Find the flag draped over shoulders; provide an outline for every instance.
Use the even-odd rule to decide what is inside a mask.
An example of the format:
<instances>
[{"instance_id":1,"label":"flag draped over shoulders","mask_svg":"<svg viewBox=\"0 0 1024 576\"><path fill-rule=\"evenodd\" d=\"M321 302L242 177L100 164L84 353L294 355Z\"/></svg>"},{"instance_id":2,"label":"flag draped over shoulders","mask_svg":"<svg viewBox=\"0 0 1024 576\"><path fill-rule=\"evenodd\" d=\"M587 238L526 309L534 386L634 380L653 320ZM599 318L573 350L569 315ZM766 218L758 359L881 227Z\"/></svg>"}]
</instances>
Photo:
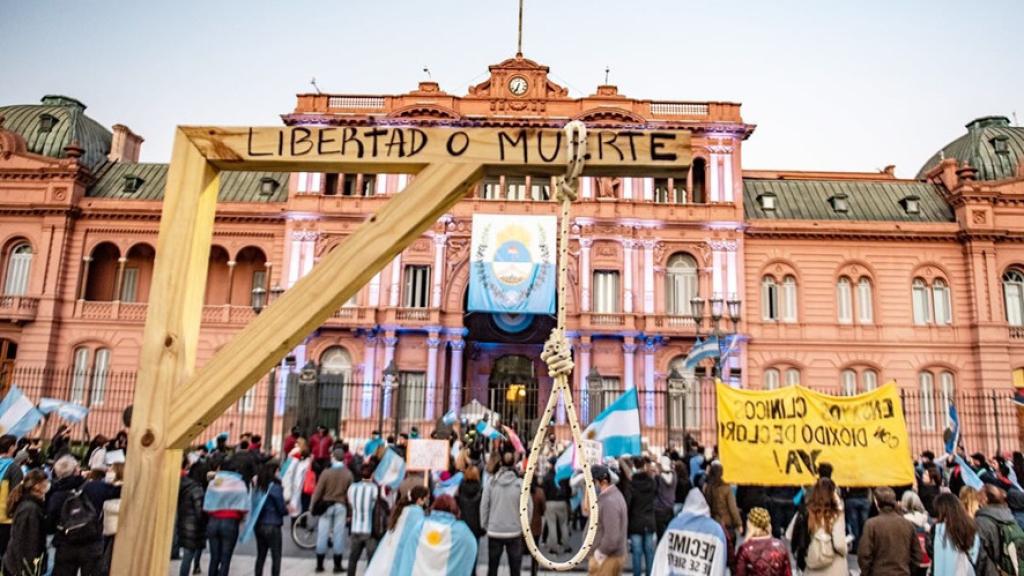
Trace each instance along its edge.
<instances>
[{"instance_id":1,"label":"flag draped over shoulders","mask_svg":"<svg viewBox=\"0 0 1024 576\"><path fill-rule=\"evenodd\" d=\"M462 576L473 572L477 558L477 540L465 523L458 520L450 513L436 510L425 516L416 528L408 527L402 537L403 543L392 574L415 574L419 576Z\"/></svg>"},{"instance_id":2,"label":"flag draped over shoulders","mask_svg":"<svg viewBox=\"0 0 1024 576\"><path fill-rule=\"evenodd\" d=\"M239 473L225 471L219 471L209 485L204 498L203 510L207 512L226 510L234 510L244 512L249 512L252 505L247 484Z\"/></svg>"},{"instance_id":3,"label":"flag draped over shoulders","mask_svg":"<svg viewBox=\"0 0 1024 576\"><path fill-rule=\"evenodd\" d=\"M401 556L404 547L414 545L410 541L410 535L419 533L425 514L422 508L417 505L409 505L403 509L394 528L386 533L379 544L365 572L366 576L399 576L398 560Z\"/></svg>"}]
</instances>

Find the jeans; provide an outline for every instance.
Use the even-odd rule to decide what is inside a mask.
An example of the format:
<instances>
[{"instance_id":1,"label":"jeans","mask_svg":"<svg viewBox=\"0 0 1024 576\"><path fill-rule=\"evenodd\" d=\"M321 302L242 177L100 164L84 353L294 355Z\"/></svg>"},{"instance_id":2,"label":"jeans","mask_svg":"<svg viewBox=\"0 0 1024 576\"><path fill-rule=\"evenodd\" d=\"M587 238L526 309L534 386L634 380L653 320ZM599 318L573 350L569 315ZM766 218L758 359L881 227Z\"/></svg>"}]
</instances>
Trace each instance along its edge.
<instances>
[{"instance_id":1,"label":"jeans","mask_svg":"<svg viewBox=\"0 0 1024 576\"><path fill-rule=\"evenodd\" d=\"M181 548L181 564L179 570L179 576L189 576L193 570L193 562L197 563L203 549L199 549Z\"/></svg>"},{"instance_id":2,"label":"jeans","mask_svg":"<svg viewBox=\"0 0 1024 576\"><path fill-rule=\"evenodd\" d=\"M332 549L335 556L342 556L345 546L345 524L347 516L347 509L345 505L340 503L335 503L330 506L325 513L318 518L317 530L316 555L323 555L327 553L328 537L332 539Z\"/></svg>"},{"instance_id":3,"label":"jeans","mask_svg":"<svg viewBox=\"0 0 1024 576\"><path fill-rule=\"evenodd\" d=\"M488 576L497 576L499 567L503 552L507 551L509 571L510 575L517 575L521 573L521 569L523 552L523 540L521 536L510 538L496 538L488 536Z\"/></svg>"},{"instance_id":4,"label":"jeans","mask_svg":"<svg viewBox=\"0 0 1024 576\"><path fill-rule=\"evenodd\" d=\"M845 500L845 513L848 531L853 538L853 544L854 550L856 550L870 511L870 504L867 498L849 498Z\"/></svg>"},{"instance_id":5,"label":"jeans","mask_svg":"<svg viewBox=\"0 0 1024 576\"><path fill-rule=\"evenodd\" d=\"M633 575L638 576L641 574L651 575L653 570L654 554L654 534L650 532L642 534L633 534L629 535ZM643 570L641 562L641 555L645 561L646 570Z\"/></svg>"},{"instance_id":6,"label":"jeans","mask_svg":"<svg viewBox=\"0 0 1024 576\"><path fill-rule=\"evenodd\" d=\"M262 576L265 562L268 551L270 552L271 558L271 576L280 576L281 572L282 552L282 525L258 524L255 529L255 535L257 547L257 556L255 566L255 576Z\"/></svg>"},{"instance_id":7,"label":"jeans","mask_svg":"<svg viewBox=\"0 0 1024 576\"><path fill-rule=\"evenodd\" d=\"M101 541L91 544L64 544L56 549L53 571L53 576L76 576L80 569L83 576L95 576L99 574L101 557L103 551Z\"/></svg>"},{"instance_id":8,"label":"jeans","mask_svg":"<svg viewBox=\"0 0 1024 576\"><path fill-rule=\"evenodd\" d=\"M229 576L230 563L239 534L239 520L218 518L211 518L208 523L207 534L210 547L210 561L208 571L208 576Z\"/></svg>"},{"instance_id":9,"label":"jeans","mask_svg":"<svg viewBox=\"0 0 1024 576\"><path fill-rule=\"evenodd\" d=\"M377 540L368 534L353 533L351 536L351 544L349 562L347 572L348 576L356 576L356 567L364 549L366 550L368 563L373 556L378 543Z\"/></svg>"},{"instance_id":10,"label":"jeans","mask_svg":"<svg viewBox=\"0 0 1024 576\"><path fill-rule=\"evenodd\" d=\"M544 543L550 548L555 548L555 543L568 545L568 503L564 501L552 501L546 503L546 507L544 515L544 521L547 528L547 538Z\"/></svg>"}]
</instances>

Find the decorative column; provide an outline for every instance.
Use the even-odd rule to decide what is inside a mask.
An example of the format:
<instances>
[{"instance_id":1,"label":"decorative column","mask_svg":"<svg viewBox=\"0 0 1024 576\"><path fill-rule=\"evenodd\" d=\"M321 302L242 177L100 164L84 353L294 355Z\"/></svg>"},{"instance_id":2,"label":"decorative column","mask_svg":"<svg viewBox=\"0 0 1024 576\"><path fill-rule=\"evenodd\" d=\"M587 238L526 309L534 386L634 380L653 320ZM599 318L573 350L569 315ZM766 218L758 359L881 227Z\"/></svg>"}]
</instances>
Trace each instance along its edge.
<instances>
[{"instance_id":1,"label":"decorative column","mask_svg":"<svg viewBox=\"0 0 1024 576\"><path fill-rule=\"evenodd\" d=\"M127 258L123 256L118 259L118 269L116 277L114 292L112 300L120 301L123 287L123 282L125 266L127 262Z\"/></svg>"},{"instance_id":2,"label":"decorative column","mask_svg":"<svg viewBox=\"0 0 1024 576\"><path fill-rule=\"evenodd\" d=\"M591 276L590 269L590 252L593 241L589 238L581 238L579 239L580 249L580 276L579 280L581 292L580 299L580 312L589 312L590 308L590 280Z\"/></svg>"},{"instance_id":3,"label":"decorative column","mask_svg":"<svg viewBox=\"0 0 1024 576\"><path fill-rule=\"evenodd\" d=\"M400 288L401 264L401 253L395 257L392 263L388 306L392 308L396 308L399 306Z\"/></svg>"},{"instance_id":4,"label":"decorative column","mask_svg":"<svg viewBox=\"0 0 1024 576\"><path fill-rule=\"evenodd\" d=\"M438 361L438 350L440 343L440 326L428 327L428 336L426 341L427 347L427 364L425 405L424 416L427 421L433 420L434 414L435 391L437 383Z\"/></svg>"},{"instance_id":5,"label":"decorative column","mask_svg":"<svg viewBox=\"0 0 1024 576\"><path fill-rule=\"evenodd\" d=\"M301 276L302 241L303 233L299 231L293 231L291 235L291 240L289 261L288 278L287 287L291 287Z\"/></svg>"},{"instance_id":6,"label":"decorative column","mask_svg":"<svg viewBox=\"0 0 1024 576\"><path fill-rule=\"evenodd\" d=\"M589 199L593 197L593 189L594 179L591 177L581 177L581 198Z\"/></svg>"},{"instance_id":7,"label":"decorative column","mask_svg":"<svg viewBox=\"0 0 1024 576\"><path fill-rule=\"evenodd\" d=\"M451 349L451 360L449 382L450 380L449 402L449 406L457 410L461 408L462 399L461 396L463 361L463 353L465 346L465 341L461 339L450 340L449 345Z\"/></svg>"},{"instance_id":8,"label":"decorative column","mask_svg":"<svg viewBox=\"0 0 1024 576\"><path fill-rule=\"evenodd\" d=\"M627 314L632 314L634 310L633 269L633 251L637 241L627 239L622 241L624 249L624 262L623 266L624 270L623 287L623 312Z\"/></svg>"},{"instance_id":9,"label":"decorative column","mask_svg":"<svg viewBox=\"0 0 1024 576\"><path fill-rule=\"evenodd\" d=\"M732 153L733 149L730 145L723 148L722 160L723 162L723 199L728 202L732 202L734 199L732 166Z\"/></svg>"},{"instance_id":10,"label":"decorative column","mask_svg":"<svg viewBox=\"0 0 1024 576\"><path fill-rule=\"evenodd\" d=\"M363 380L363 384L361 408L361 417L366 419L371 417L373 408L373 390L376 379L376 351L378 339L375 333L369 333L365 338L364 351Z\"/></svg>"},{"instance_id":11,"label":"decorative column","mask_svg":"<svg viewBox=\"0 0 1024 576\"><path fill-rule=\"evenodd\" d=\"M654 392L655 384L655 352L657 344L657 339L653 337L647 337L644 343L644 375L645 391L643 403L644 409L644 423L649 426L653 425L655 414L655 396Z\"/></svg>"},{"instance_id":12,"label":"decorative column","mask_svg":"<svg viewBox=\"0 0 1024 576\"><path fill-rule=\"evenodd\" d=\"M396 346L398 342L397 336L394 332L388 331L385 336L384 341L385 345L384 358L383 364L386 369L390 365L394 358ZM383 407L382 411L385 416L391 414L392 387L383 387ZM397 386L399 382L392 383Z\"/></svg>"},{"instance_id":13,"label":"decorative column","mask_svg":"<svg viewBox=\"0 0 1024 576\"><path fill-rule=\"evenodd\" d=\"M313 231L307 231L303 233L302 254L302 260L301 275L304 276L309 273L315 263L315 251L316 243L320 233Z\"/></svg>"},{"instance_id":14,"label":"decorative column","mask_svg":"<svg viewBox=\"0 0 1024 576\"><path fill-rule=\"evenodd\" d=\"M227 297L226 304L230 306L232 304L233 288L234 275L235 269L237 262L233 260L227 262L228 269L227 290Z\"/></svg>"},{"instance_id":15,"label":"decorative column","mask_svg":"<svg viewBox=\"0 0 1024 576\"><path fill-rule=\"evenodd\" d=\"M580 346L580 357L579 380L580 384L579 388L580 392L579 397L580 411L580 415L582 422L589 423L589 398L587 390L588 385L587 381L587 377L590 373L592 344L589 336L582 336Z\"/></svg>"},{"instance_id":16,"label":"decorative column","mask_svg":"<svg viewBox=\"0 0 1024 576\"><path fill-rule=\"evenodd\" d=\"M442 294L442 281L443 277L445 253L447 236L443 234L434 236L435 252L435 256L432 282L433 286L432 295L432 308L437 309L441 308Z\"/></svg>"},{"instance_id":17,"label":"decorative column","mask_svg":"<svg viewBox=\"0 0 1024 576\"><path fill-rule=\"evenodd\" d=\"M91 256L84 256L82 260L83 260L82 276L78 299L81 300L85 300L88 284L88 280L90 265L93 260Z\"/></svg>"},{"instance_id":18,"label":"decorative column","mask_svg":"<svg viewBox=\"0 0 1024 576\"><path fill-rule=\"evenodd\" d=\"M657 240L649 239L642 242L644 250L643 279L644 285L644 313L652 315L655 311L655 297L654 274L654 250L657 244Z\"/></svg>"},{"instance_id":19,"label":"decorative column","mask_svg":"<svg viewBox=\"0 0 1024 576\"><path fill-rule=\"evenodd\" d=\"M643 188L643 201L648 202L654 201L654 179L652 178L646 177L641 180Z\"/></svg>"},{"instance_id":20,"label":"decorative column","mask_svg":"<svg viewBox=\"0 0 1024 576\"><path fill-rule=\"evenodd\" d=\"M624 355L623 356L624 389L627 390L635 387L635 372L634 363L635 353L638 347L633 337L627 337L622 346Z\"/></svg>"},{"instance_id":21,"label":"decorative column","mask_svg":"<svg viewBox=\"0 0 1024 576\"><path fill-rule=\"evenodd\" d=\"M710 162L707 168L709 173L710 197L711 202L718 202L721 198L720 194L719 175L719 155L716 148L712 147L709 156Z\"/></svg>"}]
</instances>

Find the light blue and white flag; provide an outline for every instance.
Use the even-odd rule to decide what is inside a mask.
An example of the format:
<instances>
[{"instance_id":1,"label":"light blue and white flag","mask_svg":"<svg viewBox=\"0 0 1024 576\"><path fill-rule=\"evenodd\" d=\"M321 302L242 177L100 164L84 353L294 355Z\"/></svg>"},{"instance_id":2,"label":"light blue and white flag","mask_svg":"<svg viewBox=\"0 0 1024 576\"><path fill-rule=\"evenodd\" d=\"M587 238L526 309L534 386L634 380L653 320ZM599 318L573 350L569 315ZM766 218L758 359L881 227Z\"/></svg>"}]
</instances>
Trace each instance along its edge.
<instances>
[{"instance_id":1,"label":"light blue and white flag","mask_svg":"<svg viewBox=\"0 0 1024 576\"><path fill-rule=\"evenodd\" d=\"M401 576L399 561L403 556L406 548L415 548L416 542L412 541L412 536L418 536L420 532L425 515L424 510L418 505L409 505L403 509L394 528L388 531L381 540L375 552L366 569L365 576Z\"/></svg>"},{"instance_id":2,"label":"light blue and white flag","mask_svg":"<svg viewBox=\"0 0 1024 576\"><path fill-rule=\"evenodd\" d=\"M12 386L0 404L0 435L9 434L20 438L30 433L42 419L43 415L29 398L25 396L17 386Z\"/></svg>"},{"instance_id":3,"label":"light blue and white flag","mask_svg":"<svg viewBox=\"0 0 1024 576\"><path fill-rule=\"evenodd\" d=\"M455 497L463 479L463 472L458 472L445 481L438 480L435 485L433 492L433 496L435 499L443 495L447 495Z\"/></svg>"},{"instance_id":4,"label":"light blue and white flag","mask_svg":"<svg viewBox=\"0 0 1024 576\"><path fill-rule=\"evenodd\" d=\"M468 299L468 311L515 315L550 314L555 313L555 288L556 282L555 263L556 217L547 215L535 216L488 214L473 214L470 259L470 281ZM515 332L520 324L514 321L510 327Z\"/></svg>"},{"instance_id":5,"label":"light blue and white flag","mask_svg":"<svg viewBox=\"0 0 1024 576\"><path fill-rule=\"evenodd\" d=\"M371 456L384 444L384 440L378 437L374 437L365 444L364 449L364 455L368 457Z\"/></svg>"},{"instance_id":6,"label":"light blue and white flag","mask_svg":"<svg viewBox=\"0 0 1024 576\"><path fill-rule=\"evenodd\" d=\"M478 433L484 437L493 440L502 439L503 435L495 427L485 420L481 420L476 427Z\"/></svg>"},{"instance_id":7,"label":"light blue and white flag","mask_svg":"<svg viewBox=\"0 0 1024 576\"><path fill-rule=\"evenodd\" d=\"M984 483L975 471L965 462L961 456L957 455L955 457L955 461L959 466L961 477L965 485L979 491L983 488Z\"/></svg>"},{"instance_id":8,"label":"light blue and white flag","mask_svg":"<svg viewBox=\"0 0 1024 576\"><path fill-rule=\"evenodd\" d=\"M616 458L625 455L639 455L642 447L637 391L635 387L627 390L595 418L584 431L582 438L602 442L603 456ZM556 481L571 477L573 470L580 467L574 444L570 445L556 461Z\"/></svg>"},{"instance_id":9,"label":"light blue and white flag","mask_svg":"<svg viewBox=\"0 0 1024 576\"><path fill-rule=\"evenodd\" d=\"M41 398L39 402L38 408L40 412L46 415L56 412L59 417L67 421L74 423L78 423L85 419L89 412L88 408L81 405L53 398Z\"/></svg>"},{"instance_id":10,"label":"light blue and white flag","mask_svg":"<svg viewBox=\"0 0 1024 576\"><path fill-rule=\"evenodd\" d=\"M396 558L391 574L416 574L420 576L461 576L474 572L477 560L477 539L464 522L458 521L451 513L435 510L422 519L414 531L406 529L408 545L403 545L400 550L400 557Z\"/></svg>"},{"instance_id":11,"label":"light blue and white flag","mask_svg":"<svg viewBox=\"0 0 1024 576\"><path fill-rule=\"evenodd\" d=\"M373 478L376 483L381 486L386 486L393 490L397 488L405 477L406 473L406 463L399 455L390 449L386 449L383 457L378 464L374 472Z\"/></svg>"},{"instance_id":12,"label":"light blue and white flag","mask_svg":"<svg viewBox=\"0 0 1024 576\"><path fill-rule=\"evenodd\" d=\"M207 512L215 511L230 510L249 512L252 504L247 484L240 474L227 471L218 471L209 485L204 498L203 510Z\"/></svg>"},{"instance_id":13,"label":"light blue and white flag","mask_svg":"<svg viewBox=\"0 0 1024 576\"><path fill-rule=\"evenodd\" d=\"M451 426L457 421L458 417L457 410L453 408L445 414L442 418L442 422L447 426Z\"/></svg>"},{"instance_id":14,"label":"light blue and white flag","mask_svg":"<svg viewBox=\"0 0 1024 576\"><path fill-rule=\"evenodd\" d=\"M702 341L698 338L689 352L683 366L687 369L695 369L701 361L707 358L717 358L720 354L720 349L718 340L716 336L712 335Z\"/></svg>"},{"instance_id":15,"label":"light blue and white flag","mask_svg":"<svg viewBox=\"0 0 1024 576\"><path fill-rule=\"evenodd\" d=\"M959 442L960 434L960 424L958 416L958 412L954 404L951 401L948 405L948 416L947 429L944 435L945 439L945 449L947 454L953 454Z\"/></svg>"}]
</instances>

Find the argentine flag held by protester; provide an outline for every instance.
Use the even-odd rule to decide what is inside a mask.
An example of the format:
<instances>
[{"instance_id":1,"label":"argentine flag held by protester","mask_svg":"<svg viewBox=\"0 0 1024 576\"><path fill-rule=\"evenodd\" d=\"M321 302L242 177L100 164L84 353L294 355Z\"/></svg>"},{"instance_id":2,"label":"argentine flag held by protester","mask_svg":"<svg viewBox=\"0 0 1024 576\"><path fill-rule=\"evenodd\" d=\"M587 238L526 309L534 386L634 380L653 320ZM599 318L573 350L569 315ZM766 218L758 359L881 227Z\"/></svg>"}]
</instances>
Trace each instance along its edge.
<instances>
[{"instance_id":1,"label":"argentine flag held by protester","mask_svg":"<svg viewBox=\"0 0 1024 576\"><path fill-rule=\"evenodd\" d=\"M421 520L418 526L405 528L403 540L391 574L426 576L463 576L474 572L477 560L477 540L465 523L458 521L451 513L435 510Z\"/></svg>"},{"instance_id":2,"label":"argentine flag held by protester","mask_svg":"<svg viewBox=\"0 0 1024 576\"><path fill-rule=\"evenodd\" d=\"M642 447L637 391L635 387L629 389L598 415L584 431L583 438L602 442L604 457L619 457L625 455L639 455ZM571 477L573 470L580 466L575 453L575 445L571 444L556 461L556 481Z\"/></svg>"},{"instance_id":3,"label":"argentine flag held by protester","mask_svg":"<svg viewBox=\"0 0 1024 576\"><path fill-rule=\"evenodd\" d=\"M30 433L43 418L43 413L38 410L30 399L24 395L17 386L12 386L0 404L0 435L9 434L20 438Z\"/></svg>"},{"instance_id":4,"label":"argentine flag held by protester","mask_svg":"<svg viewBox=\"0 0 1024 576\"><path fill-rule=\"evenodd\" d=\"M966 486L979 491L983 488L984 483L978 475L964 460L960 455L955 455L955 461L959 467L962 480Z\"/></svg>"},{"instance_id":5,"label":"argentine flag held by protester","mask_svg":"<svg viewBox=\"0 0 1024 576\"><path fill-rule=\"evenodd\" d=\"M207 512L222 510L233 510L245 512L249 512L252 505L247 484L240 474L227 471L219 471L209 485L204 498L203 510Z\"/></svg>"},{"instance_id":6,"label":"argentine flag held by protester","mask_svg":"<svg viewBox=\"0 0 1024 576\"><path fill-rule=\"evenodd\" d=\"M393 490L397 488L405 477L406 473L406 462L396 453L389 447L375 469L373 479L379 485L388 487Z\"/></svg>"},{"instance_id":7,"label":"argentine flag held by protester","mask_svg":"<svg viewBox=\"0 0 1024 576\"><path fill-rule=\"evenodd\" d=\"M463 479L463 472L459 472L449 477L447 480L438 480L435 485L433 492L433 495L435 499L443 495L455 496Z\"/></svg>"},{"instance_id":8,"label":"argentine flag held by protester","mask_svg":"<svg viewBox=\"0 0 1024 576\"><path fill-rule=\"evenodd\" d=\"M476 429L479 434L491 440L495 440L503 438L502 434L492 425L485 420L481 420L477 425Z\"/></svg>"},{"instance_id":9,"label":"argentine flag held by protester","mask_svg":"<svg viewBox=\"0 0 1024 576\"><path fill-rule=\"evenodd\" d=\"M446 413L442 418L442 422L447 426L451 426L457 421L458 417L457 411L454 407Z\"/></svg>"},{"instance_id":10,"label":"argentine flag held by protester","mask_svg":"<svg viewBox=\"0 0 1024 576\"><path fill-rule=\"evenodd\" d=\"M38 409L42 414L47 415L56 412L59 417L67 421L74 423L78 423L85 419L89 412L88 408L81 405L53 398L41 398L39 402Z\"/></svg>"},{"instance_id":11,"label":"argentine flag held by protester","mask_svg":"<svg viewBox=\"0 0 1024 576\"><path fill-rule=\"evenodd\" d=\"M945 450L947 454L953 454L959 442L960 434L960 424L958 416L958 412L954 404L951 401L948 405L948 418L947 429L944 434L944 438Z\"/></svg>"},{"instance_id":12,"label":"argentine flag held by protester","mask_svg":"<svg viewBox=\"0 0 1024 576\"><path fill-rule=\"evenodd\" d=\"M702 341L698 337L688 354L684 364L684 368L690 370L695 369L701 361L707 358L714 358L720 355L719 341L716 336L712 335Z\"/></svg>"}]
</instances>

